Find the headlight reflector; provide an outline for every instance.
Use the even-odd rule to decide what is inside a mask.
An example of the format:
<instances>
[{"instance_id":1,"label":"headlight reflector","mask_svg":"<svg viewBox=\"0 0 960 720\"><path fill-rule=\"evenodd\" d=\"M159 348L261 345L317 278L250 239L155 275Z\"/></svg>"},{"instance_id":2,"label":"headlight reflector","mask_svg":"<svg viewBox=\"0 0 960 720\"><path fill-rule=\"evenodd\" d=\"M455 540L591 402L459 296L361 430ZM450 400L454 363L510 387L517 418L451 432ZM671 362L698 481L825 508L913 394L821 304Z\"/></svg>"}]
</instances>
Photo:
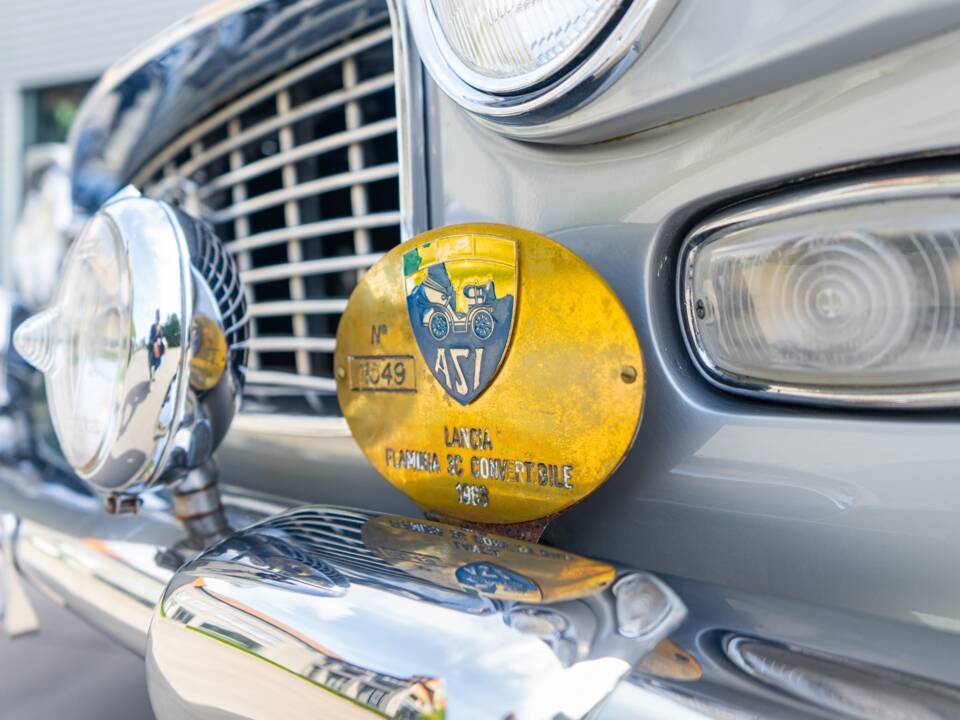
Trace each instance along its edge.
<instances>
[{"instance_id":1,"label":"headlight reflector","mask_svg":"<svg viewBox=\"0 0 960 720\"><path fill-rule=\"evenodd\" d=\"M18 332L18 349L25 359L46 373L50 411L55 427L64 429L59 438L66 459L76 468L91 467L101 458L121 401L119 389L130 346L130 276L122 243L111 221L104 215L97 215L85 228L70 251L53 307L26 321Z\"/></svg>"},{"instance_id":2,"label":"headlight reflector","mask_svg":"<svg viewBox=\"0 0 960 720\"><path fill-rule=\"evenodd\" d=\"M476 88L495 93L517 92L546 80L575 58L593 40L622 4L621 0L505 0L431 0L433 29L448 61L463 79Z\"/></svg>"},{"instance_id":3,"label":"headlight reflector","mask_svg":"<svg viewBox=\"0 0 960 720\"><path fill-rule=\"evenodd\" d=\"M679 282L688 341L710 380L729 388L815 401L940 405L960 400L960 231L956 219L960 203L954 198L897 198L897 186L877 184L877 189L856 191L788 199L781 205L732 213L697 230L686 244ZM905 185L902 193L919 194L915 185Z\"/></svg>"}]
</instances>

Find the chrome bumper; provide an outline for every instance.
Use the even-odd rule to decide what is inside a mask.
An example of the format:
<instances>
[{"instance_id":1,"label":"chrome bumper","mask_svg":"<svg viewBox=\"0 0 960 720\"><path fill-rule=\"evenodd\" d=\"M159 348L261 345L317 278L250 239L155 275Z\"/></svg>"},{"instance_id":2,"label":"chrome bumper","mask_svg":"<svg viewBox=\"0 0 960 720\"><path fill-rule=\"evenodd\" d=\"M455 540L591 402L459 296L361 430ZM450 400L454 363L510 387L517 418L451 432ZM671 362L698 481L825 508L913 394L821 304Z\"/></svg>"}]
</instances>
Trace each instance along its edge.
<instances>
[{"instance_id":1,"label":"chrome bumper","mask_svg":"<svg viewBox=\"0 0 960 720\"><path fill-rule=\"evenodd\" d=\"M548 602L524 599L525 588L507 587L507 599L453 589L409 572L364 540L363 526L377 514L320 506L284 511L281 505L246 495L225 495L224 503L233 526L249 526L203 552L192 546L163 497L151 499L137 517L106 516L95 498L59 482L48 482L27 467L0 469L0 502L7 524L16 519L16 532L8 533L8 569L145 658L151 699L158 718L395 717L584 717L609 702L620 712L625 701L642 717L647 696L653 709L669 702L653 688L632 687L607 699L620 682L684 617L683 604L662 582L647 574L617 570L617 582L591 594ZM24 611L7 603L7 627L19 624L10 615ZM425 548L418 561L443 563Z\"/></svg>"}]
</instances>

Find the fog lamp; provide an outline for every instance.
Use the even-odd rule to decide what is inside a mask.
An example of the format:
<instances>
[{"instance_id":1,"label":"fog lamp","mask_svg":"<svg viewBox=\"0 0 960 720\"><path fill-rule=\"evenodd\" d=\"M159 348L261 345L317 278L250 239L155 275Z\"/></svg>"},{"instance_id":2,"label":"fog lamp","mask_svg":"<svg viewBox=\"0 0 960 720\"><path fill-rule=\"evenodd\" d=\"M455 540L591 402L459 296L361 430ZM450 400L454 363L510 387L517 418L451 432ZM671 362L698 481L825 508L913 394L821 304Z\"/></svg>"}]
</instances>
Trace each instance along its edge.
<instances>
[{"instance_id":1,"label":"fog lamp","mask_svg":"<svg viewBox=\"0 0 960 720\"><path fill-rule=\"evenodd\" d=\"M680 277L681 303L689 344L710 380L729 389L818 402L894 405L949 405L960 401L960 228L956 220L960 202L954 197L922 197L925 190L935 195L943 189L907 179L786 199L781 203L732 213L697 229L685 247Z\"/></svg>"},{"instance_id":2,"label":"fog lamp","mask_svg":"<svg viewBox=\"0 0 960 720\"><path fill-rule=\"evenodd\" d=\"M43 372L52 422L65 457L78 474L102 492L116 494L134 493L158 481L174 479L207 461L224 435L239 402L245 356L246 306L236 266L207 226L166 203L143 197L130 187L107 202L88 222L67 254L52 306L24 322L15 332L14 345L23 358Z\"/></svg>"}]
</instances>

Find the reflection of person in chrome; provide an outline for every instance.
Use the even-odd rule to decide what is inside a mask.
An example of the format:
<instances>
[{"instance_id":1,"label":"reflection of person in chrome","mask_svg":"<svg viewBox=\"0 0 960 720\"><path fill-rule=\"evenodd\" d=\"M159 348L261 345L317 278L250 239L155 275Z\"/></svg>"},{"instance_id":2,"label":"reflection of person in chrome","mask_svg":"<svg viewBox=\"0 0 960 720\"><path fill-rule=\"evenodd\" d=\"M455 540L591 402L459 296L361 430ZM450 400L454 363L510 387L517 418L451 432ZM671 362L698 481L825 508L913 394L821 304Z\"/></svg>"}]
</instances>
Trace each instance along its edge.
<instances>
[{"instance_id":1,"label":"reflection of person in chrome","mask_svg":"<svg viewBox=\"0 0 960 720\"><path fill-rule=\"evenodd\" d=\"M158 308L156 315L155 322L151 326L148 347L148 354L149 376L151 383L155 378L155 374L161 363L165 349L166 341L160 321L160 313Z\"/></svg>"}]
</instances>

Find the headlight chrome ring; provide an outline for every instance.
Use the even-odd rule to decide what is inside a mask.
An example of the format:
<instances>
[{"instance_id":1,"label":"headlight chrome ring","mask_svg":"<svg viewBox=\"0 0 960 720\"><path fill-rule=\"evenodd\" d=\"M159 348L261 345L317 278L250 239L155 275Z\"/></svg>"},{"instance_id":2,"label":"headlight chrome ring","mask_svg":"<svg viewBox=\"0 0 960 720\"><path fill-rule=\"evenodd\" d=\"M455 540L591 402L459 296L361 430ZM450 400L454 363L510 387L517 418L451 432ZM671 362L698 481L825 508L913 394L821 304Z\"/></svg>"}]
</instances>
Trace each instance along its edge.
<instances>
[{"instance_id":1,"label":"headlight chrome ring","mask_svg":"<svg viewBox=\"0 0 960 720\"><path fill-rule=\"evenodd\" d=\"M549 122L586 104L612 83L643 53L676 5L678 0L645 0L614 2L609 12L597 16L604 21L597 26L588 26L583 37L576 38L557 56L544 63L540 71L526 72L515 78L498 78L472 69L448 39L435 7L436 0L413 0L406 8L419 53L431 76L444 92L461 106L481 119L500 126L533 126Z\"/></svg>"}]
</instances>

